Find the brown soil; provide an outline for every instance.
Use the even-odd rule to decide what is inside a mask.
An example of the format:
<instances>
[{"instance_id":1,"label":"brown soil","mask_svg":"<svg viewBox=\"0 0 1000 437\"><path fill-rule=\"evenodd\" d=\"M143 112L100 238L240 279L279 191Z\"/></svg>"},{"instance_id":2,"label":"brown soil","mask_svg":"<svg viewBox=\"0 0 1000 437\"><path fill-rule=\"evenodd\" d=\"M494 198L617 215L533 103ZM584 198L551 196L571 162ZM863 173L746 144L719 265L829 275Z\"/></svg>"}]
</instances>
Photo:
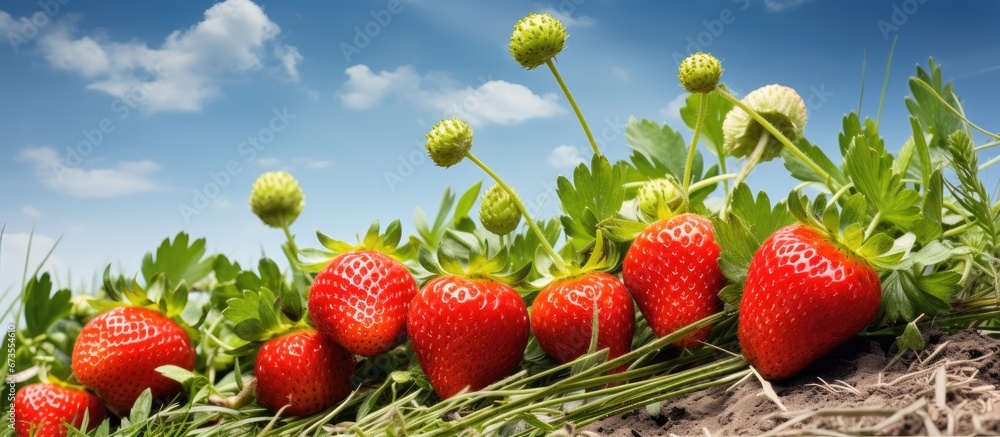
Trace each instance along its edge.
<instances>
[{"instance_id":1,"label":"brown soil","mask_svg":"<svg viewBox=\"0 0 1000 437\"><path fill-rule=\"evenodd\" d=\"M1000 435L1000 340L982 336L972 330L948 335L938 332L925 333L927 348L918 354L906 353L900 362L886 368L898 350L891 345L868 339L855 339L793 378L771 385L785 410L767 396L756 378L739 383L736 387L718 387L661 403L659 414L652 415L641 409L592 424L584 430L591 433L621 437L671 436L790 435Z\"/></svg>"}]
</instances>

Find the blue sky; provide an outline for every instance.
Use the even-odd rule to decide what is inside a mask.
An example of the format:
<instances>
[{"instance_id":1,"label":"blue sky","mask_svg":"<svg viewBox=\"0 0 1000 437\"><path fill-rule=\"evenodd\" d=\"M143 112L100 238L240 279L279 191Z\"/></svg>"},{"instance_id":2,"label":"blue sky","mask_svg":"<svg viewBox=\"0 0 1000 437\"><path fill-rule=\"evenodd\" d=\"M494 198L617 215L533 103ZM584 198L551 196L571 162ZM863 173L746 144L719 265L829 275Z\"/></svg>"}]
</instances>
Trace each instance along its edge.
<instances>
[{"instance_id":1,"label":"blue sky","mask_svg":"<svg viewBox=\"0 0 1000 437\"><path fill-rule=\"evenodd\" d=\"M50 264L64 284L91 283L94 273L109 262L135 273L144 253L180 230L208 239L209 248L244 262L277 252L283 235L260 224L246 204L250 186L260 172L284 168L301 180L308 206L293 227L301 246L315 246L315 229L348 240L374 219L410 221L415 207L433 211L445 186L465 188L484 176L470 164L438 169L423 156L422 137L436 120L458 108L476 127L475 152L531 200L552 192L555 178L588 152L586 141L555 81L546 70L524 71L511 59L506 47L513 24L530 11L557 11L564 19L572 36L557 62L608 156L622 159L629 153L622 132L629 116L657 119L682 128L675 106L683 94L676 81L676 59L695 49L710 51L724 61L724 82L741 94L772 82L795 87L809 104L808 138L833 153L842 116L858 106L862 58L868 58L865 115L873 116L892 37L899 36L883 117L883 132L892 150L906 140L906 78L932 55L943 65L945 77L954 81L973 120L996 130L1000 49L993 34L999 2L727 0L677 3L592 0L487 3L427 1L295 2L232 0L225 2L51 2L5 2L0 8L0 132L0 222L7 224L0 262L0 289L19 279L28 232L36 231L36 254L62 237ZM783 197L792 185L772 163L759 168L749 183ZM555 213L551 200L542 210Z\"/></svg>"}]
</instances>

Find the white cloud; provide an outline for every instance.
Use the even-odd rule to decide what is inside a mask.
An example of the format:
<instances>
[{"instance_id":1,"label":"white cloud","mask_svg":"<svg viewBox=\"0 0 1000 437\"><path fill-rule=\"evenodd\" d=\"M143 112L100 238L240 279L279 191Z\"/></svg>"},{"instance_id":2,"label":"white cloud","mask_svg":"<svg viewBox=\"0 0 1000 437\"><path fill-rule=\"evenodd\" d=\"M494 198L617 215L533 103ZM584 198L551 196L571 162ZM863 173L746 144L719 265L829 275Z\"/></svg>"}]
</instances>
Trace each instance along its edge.
<instances>
[{"instance_id":1,"label":"white cloud","mask_svg":"<svg viewBox=\"0 0 1000 437\"><path fill-rule=\"evenodd\" d=\"M413 92L420 86L421 76L410 66L399 66L393 72L383 71L376 74L367 66L363 64L348 67L345 71L349 78L343 85L340 97L344 106L353 109L369 109L374 106L390 93L395 92Z\"/></svg>"},{"instance_id":2,"label":"white cloud","mask_svg":"<svg viewBox=\"0 0 1000 437\"><path fill-rule=\"evenodd\" d=\"M158 48L152 48L142 41L116 42L101 36L83 36L76 39L71 23L65 20L50 26L38 39L38 47L48 61L55 67L77 73L90 81L86 87L132 102L148 112L173 111L199 111L205 103L220 94L220 82L228 75L239 74L262 68L267 61L277 61L293 81L298 81L297 65L304 58L296 48L276 42L281 29L268 18L261 7L249 0L228 0L213 6L204 12L204 19L193 26L173 31ZM274 59L268 56L267 46L274 46ZM10 20L8 16L0 16L0 27Z\"/></svg>"},{"instance_id":3,"label":"white cloud","mask_svg":"<svg viewBox=\"0 0 1000 437\"><path fill-rule=\"evenodd\" d=\"M36 218L41 216L41 212L35 208L30 205L25 205L27 206L22 207L20 211L25 215L32 218Z\"/></svg>"},{"instance_id":4,"label":"white cloud","mask_svg":"<svg viewBox=\"0 0 1000 437\"><path fill-rule=\"evenodd\" d=\"M568 13L563 12L551 7L546 7L541 10L542 13L548 13L558 19L567 27L588 27L596 24L596 20L592 17L581 15L576 17L572 16L572 12Z\"/></svg>"},{"instance_id":5,"label":"white cloud","mask_svg":"<svg viewBox=\"0 0 1000 437\"><path fill-rule=\"evenodd\" d=\"M271 157L273 158L259 158L255 160L256 164L262 167L276 167L281 163L280 159Z\"/></svg>"},{"instance_id":6,"label":"white cloud","mask_svg":"<svg viewBox=\"0 0 1000 437\"><path fill-rule=\"evenodd\" d=\"M561 145L552 150L548 158L548 162L553 166L560 169L572 168L584 162L582 155L579 149L573 146L565 145Z\"/></svg>"},{"instance_id":7,"label":"white cloud","mask_svg":"<svg viewBox=\"0 0 1000 437\"><path fill-rule=\"evenodd\" d=\"M0 242L0 294L7 295L6 290L20 290L22 275L24 269L30 241L30 259L27 259L28 275L32 273L45 256L56 244L56 239L36 233L33 237L28 233L4 233ZM67 264L55 256L50 256L43 267L42 271L49 271L54 274L66 274L68 270ZM9 295L17 294L13 292ZM8 303L5 298L4 303Z\"/></svg>"},{"instance_id":8,"label":"white cloud","mask_svg":"<svg viewBox=\"0 0 1000 437\"><path fill-rule=\"evenodd\" d=\"M314 170L319 169L323 169L329 167L333 162L329 160L322 160L302 158L296 158L292 161L298 165L302 165L304 168Z\"/></svg>"},{"instance_id":9,"label":"white cloud","mask_svg":"<svg viewBox=\"0 0 1000 437\"><path fill-rule=\"evenodd\" d=\"M292 46L281 44L277 44L275 47L275 55L278 57L290 79L295 82L299 81L298 63L304 59L298 49Z\"/></svg>"},{"instance_id":10,"label":"white cloud","mask_svg":"<svg viewBox=\"0 0 1000 437\"><path fill-rule=\"evenodd\" d=\"M345 71L349 78L344 84L339 96L344 106L353 109L370 109L389 97L399 98L416 106L439 111L446 117L460 117L472 124L515 124L534 118L547 118L562 113L563 109L559 104L559 97L553 93L538 95L523 85L499 80L490 80L477 87L458 85L446 75L441 73L429 73L422 76L411 66L401 66L392 71L373 72L367 65L355 65Z\"/></svg>"},{"instance_id":11,"label":"white cloud","mask_svg":"<svg viewBox=\"0 0 1000 437\"><path fill-rule=\"evenodd\" d=\"M810 0L764 0L764 3L767 10L774 12L779 12L797 7L802 4Z\"/></svg>"},{"instance_id":12,"label":"white cloud","mask_svg":"<svg viewBox=\"0 0 1000 437\"><path fill-rule=\"evenodd\" d=\"M631 72L627 69L617 65L613 65L611 69L613 75L622 82L626 82L626 83L631 81Z\"/></svg>"},{"instance_id":13,"label":"white cloud","mask_svg":"<svg viewBox=\"0 0 1000 437\"><path fill-rule=\"evenodd\" d=\"M164 188L151 179L151 174L159 170L160 166L154 162L148 160L136 161L121 161L113 168L84 169L78 166L72 167L64 165L55 149L47 147L24 148L15 157L16 161L24 162L33 167L37 178L44 184L54 190L77 198L92 198L111 197L158 190Z\"/></svg>"},{"instance_id":14,"label":"white cloud","mask_svg":"<svg viewBox=\"0 0 1000 437\"><path fill-rule=\"evenodd\" d=\"M0 33L6 35L11 32L15 31L17 27L17 22L8 13L4 11L0 11Z\"/></svg>"},{"instance_id":15,"label":"white cloud","mask_svg":"<svg viewBox=\"0 0 1000 437\"><path fill-rule=\"evenodd\" d=\"M687 93L682 93L669 102L666 107L660 109L659 114L664 120L681 120L680 111L686 104L685 100L690 95Z\"/></svg>"}]
</instances>

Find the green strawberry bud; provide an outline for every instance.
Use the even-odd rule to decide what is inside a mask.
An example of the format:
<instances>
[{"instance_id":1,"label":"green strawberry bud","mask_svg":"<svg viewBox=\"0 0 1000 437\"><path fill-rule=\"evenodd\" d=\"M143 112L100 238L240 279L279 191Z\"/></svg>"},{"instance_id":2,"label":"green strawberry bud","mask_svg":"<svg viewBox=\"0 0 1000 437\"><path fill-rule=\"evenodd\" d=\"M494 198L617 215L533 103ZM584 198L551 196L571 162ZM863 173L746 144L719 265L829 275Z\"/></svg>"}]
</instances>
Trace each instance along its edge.
<instances>
[{"instance_id":1,"label":"green strawberry bud","mask_svg":"<svg viewBox=\"0 0 1000 437\"><path fill-rule=\"evenodd\" d=\"M528 70L533 69L547 62L563 50L568 35L564 26L560 21L548 13L542 14L532 13L520 20L515 24L513 33L510 39L510 51L516 61Z\"/></svg>"},{"instance_id":2,"label":"green strawberry bud","mask_svg":"<svg viewBox=\"0 0 1000 437\"><path fill-rule=\"evenodd\" d=\"M262 174L253 185L249 202L254 213L268 226L278 228L291 225L302 211L305 203L304 196L298 183L294 177L285 171L274 171Z\"/></svg>"},{"instance_id":3,"label":"green strawberry bud","mask_svg":"<svg viewBox=\"0 0 1000 437\"><path fill-rule=\"evenodd\" d=\"M678 181L672 176L649 181L640 188L637 197L639 209L644 218L650 221L663 220L687 211L688 205L688 198L679 185Z\"/></svg>"},{"instance_id":4,"label":"green strawberry bud","mask_svg":"<svg viewBox=\"0 0 1000 437\"><path fill-rule=\"evenodd\" d=\"M484 228L493 233L501 236L508 234L516 229L521 219L521 213L516 207L514 199L500 185L494 185L486 191L482 197L480 205L480 220Z\"/></svg>"},{"instance_id":5,"label":"green strawberry bud","mask_svg":"<svg viewBox=\"0 0 1000 437\"><path fill-rule=\"evenodd\" d=\"M426 146L428 154L435 164L442 167L450 167L462 161L466 153L471 149L473 140L473 131L467 123L457 118L453 118L440 121L433 126L431 130L426 136Z\"/></svg>"},{"instance_id":6,"label":"green strawberry bud","mask_svg":"<svg viewBox=\"0 0 1000 437\"><path fill-rule=\"evenodd\" d=\"M741 101L759 114L790 140L794 142L803 134L807 121L806 107L804 101L794 89L778 85L768 85L751 92ZM734 107L727 115L723 123L723 144L727 154L741 159L751 154L766 131L762 125L751 118L750 114L738 107ZM781 142L771 136L760 158L760 163L772 160L780 154L783 146Z\"/></svg>"},{"instance_id":7,"label":"green strawberry bud","mask_svg":"<svg viewBox=\"0 0 1000 437\"><path fill-rule=\"evenodd\" d=\"M720 61L709 53L698 52L687 57L680 63L678 71L678 77L682 86L690 93L707 93L713 91L716 87L723 71Z\"/></svg>"}]
</instances>

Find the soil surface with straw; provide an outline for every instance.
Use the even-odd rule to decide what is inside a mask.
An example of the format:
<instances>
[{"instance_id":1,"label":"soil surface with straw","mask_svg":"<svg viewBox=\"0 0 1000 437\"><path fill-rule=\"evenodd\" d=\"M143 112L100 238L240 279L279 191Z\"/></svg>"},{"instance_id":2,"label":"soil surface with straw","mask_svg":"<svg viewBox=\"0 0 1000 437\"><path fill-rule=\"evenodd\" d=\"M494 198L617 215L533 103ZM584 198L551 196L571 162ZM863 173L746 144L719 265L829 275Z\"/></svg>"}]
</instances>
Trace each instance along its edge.
<instances>
[{"instance_id":1,"label":"soil surface with straw","mask_svg":"<svg viewBox=\"0 0 1000 437\"><path fill-rule=\"evenodd\" d=\"M898 350L891 343L858 338L841 347L797 376L771 385L773 391L771 395L754 376L731 387L719 387L664 402L658 414L652 415L643 408L587 426L589 433L625 437L670 436L775 435L1000 435L1000 340L982 336L973 330L949 334L933 331L924 335L927 347L919 353L908 352L896 363L887 368Z\"/></svg>"}]
</instances>

